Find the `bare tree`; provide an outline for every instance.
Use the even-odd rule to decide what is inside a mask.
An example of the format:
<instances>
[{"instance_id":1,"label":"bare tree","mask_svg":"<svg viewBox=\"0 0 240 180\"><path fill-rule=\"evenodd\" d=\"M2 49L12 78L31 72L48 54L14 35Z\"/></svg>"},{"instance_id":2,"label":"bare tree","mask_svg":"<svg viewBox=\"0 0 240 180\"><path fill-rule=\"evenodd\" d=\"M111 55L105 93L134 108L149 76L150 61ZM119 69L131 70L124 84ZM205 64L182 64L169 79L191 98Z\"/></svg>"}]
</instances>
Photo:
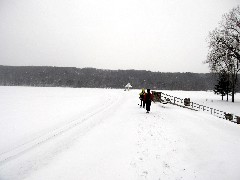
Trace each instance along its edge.
<instances>
[{"instance_id":1,"label":"bare tree","mask_svg":"<svg viewBox=\"0 0 240 180\"><path fill-rule=\"evenodd\" d=\"M216 29L209 33L209 50L206 62L204 63L208 63L211 71L218 74L222 72L227 72L229 79L229 83L231 86L232 102L234 102L234 96L236 87L237 77L240 70L239 64L240 62L240 6L234 8L228 13L223 15L222 20L219 25Z\"/></svg>"}]
</instances>

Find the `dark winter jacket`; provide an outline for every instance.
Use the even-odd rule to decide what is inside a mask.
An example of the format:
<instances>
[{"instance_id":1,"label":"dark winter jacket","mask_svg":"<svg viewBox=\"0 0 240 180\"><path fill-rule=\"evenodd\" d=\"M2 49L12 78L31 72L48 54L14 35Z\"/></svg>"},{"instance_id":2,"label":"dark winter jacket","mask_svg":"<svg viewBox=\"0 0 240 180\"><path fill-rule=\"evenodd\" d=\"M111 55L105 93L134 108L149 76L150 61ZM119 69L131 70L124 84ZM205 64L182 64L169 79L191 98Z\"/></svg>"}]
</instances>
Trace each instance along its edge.
<instances>
[{"instance_id":1,"label":"dark winter jacket","mask_svg":"<svg viewBox=\"0 0 240 180\"><path fill-rule=\"evenodd\" d=\"M153 101L153 97L152 93L145 93L144 97L144 101L147 103L151 104L151 101Z\"/></svg>"},{"instance_id":2,"label":"dark winter jacket","mask_svg":"<svg viewBox=\"0 0 240 180\"><path fill-rule=\"evenodd\" d=\"M138 97L142 100L144 100L145 90L143 87L141 93L139 93L140 97Z\"/></svg>"}]
</instances>

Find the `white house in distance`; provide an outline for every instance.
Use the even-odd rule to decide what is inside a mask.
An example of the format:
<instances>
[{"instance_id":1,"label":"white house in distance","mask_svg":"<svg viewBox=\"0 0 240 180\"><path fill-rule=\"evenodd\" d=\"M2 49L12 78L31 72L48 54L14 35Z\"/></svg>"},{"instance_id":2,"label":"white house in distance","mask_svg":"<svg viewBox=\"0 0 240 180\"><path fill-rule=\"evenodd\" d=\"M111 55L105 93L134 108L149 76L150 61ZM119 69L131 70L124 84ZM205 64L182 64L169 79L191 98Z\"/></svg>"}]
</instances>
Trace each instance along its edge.
<instances>
[{"instance_id":1,"label":"white house in distance","mask_svg":"<svg viewBox=\"0 0 240 180\"><path fill-rule=\"evenodd\" d=\"M129 88L132 88L131 84L129 83L125 86L125 91L127 88L129 92Z\"/></svg>"}]
</instances>

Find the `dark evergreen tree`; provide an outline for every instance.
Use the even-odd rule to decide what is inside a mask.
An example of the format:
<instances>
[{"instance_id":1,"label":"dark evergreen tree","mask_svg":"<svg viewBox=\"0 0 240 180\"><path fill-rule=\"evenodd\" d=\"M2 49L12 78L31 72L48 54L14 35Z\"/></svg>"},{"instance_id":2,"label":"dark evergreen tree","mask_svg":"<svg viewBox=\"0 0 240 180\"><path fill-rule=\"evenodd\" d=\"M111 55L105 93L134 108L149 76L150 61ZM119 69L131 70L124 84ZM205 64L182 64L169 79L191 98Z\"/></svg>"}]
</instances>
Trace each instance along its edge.
<instances>
[{"instance_id":1,"label":"dark evergreen tree","mask_svg":"<svg viewBox=\"0 0 240 180\"><path fill-rule=\"evenodd\" d=\"M227 96L227 102L228 100L228 95L231 91L231 89L229 85L229 77L227 73L223 72L219 74L218 84L215 85L214 92L216 94L220 94L222 97L222 101L223 99L223 98L226 94Z\"/></svg>"}]
</instances>

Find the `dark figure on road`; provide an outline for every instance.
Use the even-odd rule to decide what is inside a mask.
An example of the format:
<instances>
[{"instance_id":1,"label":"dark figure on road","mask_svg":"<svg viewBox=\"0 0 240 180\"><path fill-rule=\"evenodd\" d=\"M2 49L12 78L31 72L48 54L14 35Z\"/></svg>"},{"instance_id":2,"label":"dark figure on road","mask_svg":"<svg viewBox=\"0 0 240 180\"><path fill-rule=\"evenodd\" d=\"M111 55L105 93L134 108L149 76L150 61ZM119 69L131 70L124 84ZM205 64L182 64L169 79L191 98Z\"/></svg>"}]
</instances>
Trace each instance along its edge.
<instances>
[{"instance_id":1,"label":"dark figure on road","mask_svg":"<svg viewBox=\"0 0 240 180\"><path fill-rule=\"evenodd\" d=\"M145 93L144 100L146 104L146 108L147 112L145 113L149 113L151 104L151 101L153 101L153 96L150 91L150 89L147 89L147 93Z\"/></svg>"},{"instance_id":2,"label":"dark figure on road","mask_svg":"<svg viewBox=\"0 0 240 180\"><path fill-rule=\"evenodd\" d=\"M145 101L144 100L145 90L143 87L141 93L139 93L140 97L139 98L141 102L140 107L142 107L142 105L144 109L145 107Z\"/></svg>"}]
</instances>

